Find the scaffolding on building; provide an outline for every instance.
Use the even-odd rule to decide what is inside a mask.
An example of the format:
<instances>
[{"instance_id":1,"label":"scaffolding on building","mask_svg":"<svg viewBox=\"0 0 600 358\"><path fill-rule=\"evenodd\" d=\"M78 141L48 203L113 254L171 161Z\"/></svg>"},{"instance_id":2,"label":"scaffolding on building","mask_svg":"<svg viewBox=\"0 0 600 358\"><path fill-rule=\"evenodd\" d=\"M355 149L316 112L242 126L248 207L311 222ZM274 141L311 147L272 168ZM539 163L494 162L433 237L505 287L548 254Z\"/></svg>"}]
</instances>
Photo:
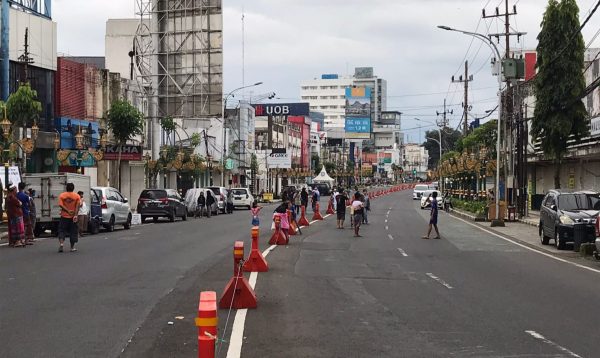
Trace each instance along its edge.
<instances>
[{"instance_id":1,"label":"scaffolding on building","mask_svg":"<svg viewBox=\"0 0 600 358\"><path fill-rule=\"evenodd\" d=\"M184 127L193 128L207 128L210 124L211 119L220 118L222 109L223 73L223 40L222 33L223 25L221 0L136 0L136 14L140 20L133 46L136 69L136 79L149 101L156 106L149 116L155 119L170 117L181 122Z\"/></svg>"}]
</instances>

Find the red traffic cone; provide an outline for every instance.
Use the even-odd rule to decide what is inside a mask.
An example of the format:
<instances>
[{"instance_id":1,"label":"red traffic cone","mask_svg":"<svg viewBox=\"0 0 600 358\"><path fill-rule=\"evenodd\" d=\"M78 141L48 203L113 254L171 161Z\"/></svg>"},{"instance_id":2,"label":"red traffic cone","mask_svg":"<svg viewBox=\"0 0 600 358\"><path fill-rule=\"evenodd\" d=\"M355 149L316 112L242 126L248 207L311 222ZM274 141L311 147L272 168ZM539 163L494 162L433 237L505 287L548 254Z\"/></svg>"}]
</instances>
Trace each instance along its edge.
<instances>
[{"instance_id":1,"label":"red traffic cone","mask_svg":"<svg viewBox=\"0 0 600 358\"><path fill-rule=\"evenodd\" d=\"M321 214L320 213L320 206L318 202L316 203L315 204L315 211L313 215L312 220L324 220Z\"/></svg>"},{"instance_id":2,"label":"red traffic cone","mask_svg":"<svg viewBox=\"0 0 600 358\"><path fill-rule=\"evenodd\" d=\"M228 283L219 301L219 307L222 309L229 309L230 307L234 309L255 308L257 307L257 299L254 291L247 280L243 275L242 268L240 264L244 256L244 243L241 241L236 241L234 245L234 274Z\"/></svg>"},{"instance_id":3,"label":"red traffic cone","mask_svg":"<svg viewBox=\"0 0 600 358\"><path fill-rule=\"evenodd\" d=\"M307 207L303 206L301 208L301 217L298 223L301 226L310 226L310 224L306 218L306 208Z\"/></svg>"},{"instance_id":4,"label":"red traffic cone","mask_svg":"<svg viewBox=\"0 0 600 358\"><path fill-rule=\"evenodd\" d=\"M259 239L259 226L254 226L251 231L252 237L252 245L251 252L242 269L247 272L268 272L268 264L259 249L258 241Z\"/></svg>"},{"instance_id":5,"label":"red traffic cone","mask_svg":"<svg viewBox=\"0 0 600 358\"><path fill-rule=\"evenodd\" d=\"M280 214L276 214L274 218L275 226L275 231L272 236L268 243L271 245L287 245L287 239L281 228L281 219Z\"/></svg>"},{"instance_id":6,"label":"red traffic cone","mask_svg":"<svg viewBox=\"0 0 600 358\"><path fill-rule=\"evenodd\" d=\"M326 213L330 215L332 215L336 212L334 212L333 203L333 195L332 197L329 201L328 207Z\"/></svg>"},{"instance_id":7,"label":"red traffic cone","mask_svg":"<svg viewBox=\"0 0 600 358\"><path fill-rule=\"evenodd\" d=\"M292 216L293 214L291 210L287 210L287 215L289 224L289 228L288 231L289 236L293 236L297 235L297 227L294 220L292 220Z\"/></svg>"}]
</instances>

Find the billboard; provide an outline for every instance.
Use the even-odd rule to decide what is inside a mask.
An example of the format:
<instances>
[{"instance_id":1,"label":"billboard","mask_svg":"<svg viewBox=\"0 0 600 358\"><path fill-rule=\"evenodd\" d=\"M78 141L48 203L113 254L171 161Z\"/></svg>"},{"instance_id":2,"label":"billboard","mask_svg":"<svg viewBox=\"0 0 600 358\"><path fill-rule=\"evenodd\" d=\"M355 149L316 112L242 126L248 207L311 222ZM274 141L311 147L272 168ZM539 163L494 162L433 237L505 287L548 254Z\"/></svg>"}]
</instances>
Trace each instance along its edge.
<instances>
[{"instance_id":1,"label":"billboard","mask_svg":"<svg viewBox=\"0 0 600 358\"><path fill-rule=\"evenodd\" d=\"M251 104L255 109L255 117L270 116L309 116L310 108L308 103L276 103L274 104Z\"/></svg>"},{"instance_id":2,"label":"billboard","mask_svg":"<svg viewBox=\"0 0 600 358\"><path fill-rule=\"evenodd\" d=\"M142 161L142 147L133 145L123 145L121 152L121 160L126 161ZM104 154L104 160L118 160L119 154L119 145L107 145Z\"/></svg>"},{"instance_id":3,"label":"billboard","mask_svg":"<svg viewBox=\"0 0 600 358\"><path fill-rule=\"evenodd\" d=\"M345 138L350 139L370 139L371 127L371 89L366 87L350 87L346 89L346 108L345 131Z\"/></svg>"},{"instance_id":4,"label":"billboard","mask_svg":"<svg viewBox=\"0 0 600 358\"><path fill-rule=\"evenodd\" d=\"M291 154L287 153L285 149L274 148L271 153L267 157L267 167L270 169L275 168L279 168L290 169L292 162Z\"/></svg>"}]
</instances>

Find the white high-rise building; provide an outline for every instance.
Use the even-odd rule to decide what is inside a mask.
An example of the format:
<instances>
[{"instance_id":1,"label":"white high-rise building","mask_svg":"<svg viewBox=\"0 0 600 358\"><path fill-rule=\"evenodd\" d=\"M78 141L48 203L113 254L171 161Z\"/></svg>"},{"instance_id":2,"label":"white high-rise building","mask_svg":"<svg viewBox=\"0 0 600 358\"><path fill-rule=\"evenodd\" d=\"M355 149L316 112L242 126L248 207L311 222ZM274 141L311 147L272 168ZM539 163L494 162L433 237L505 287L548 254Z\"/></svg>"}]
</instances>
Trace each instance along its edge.
<instances>
[{"instance_id":1,"label":"white high-rise building","mask_svg":"<svg viewBox=\"0 0 600 358\"><path fill-rule=\"evenodd\" d=\"M324 114L324 126L326 130L335 128L343 130L345 123L345 89L353 85L354 77L340 77L337 75L322 75L321 78L317 78L310 80L301 81L301 100L310 103L310 111L320 112Z\"/></svg>"}]
</instances>

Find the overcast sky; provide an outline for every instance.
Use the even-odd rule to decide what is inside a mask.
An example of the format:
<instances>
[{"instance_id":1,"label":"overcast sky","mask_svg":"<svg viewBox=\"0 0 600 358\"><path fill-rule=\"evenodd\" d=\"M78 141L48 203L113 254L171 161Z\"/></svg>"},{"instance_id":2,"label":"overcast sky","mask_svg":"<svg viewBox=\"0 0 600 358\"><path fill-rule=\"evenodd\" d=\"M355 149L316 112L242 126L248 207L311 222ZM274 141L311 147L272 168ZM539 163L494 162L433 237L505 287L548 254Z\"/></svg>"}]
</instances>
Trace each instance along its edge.
<instances>
[{"instance_id":1,"label":"overcast sky","mask_svg":"<svg viewBox=\"0 0 600 358\"><path fill-rule=\"evenodd\" d=\"M224 15L225 92L242 85L242 6L245 13L245 63L246 83L265 82L254 93L276 92L281 101L299 101L299 84L301 80L315 78L324 73L352 74L354 67L366 66L374 67L376 75L388 81L388 109L404 112L402 126L412 142L425 134L415 127L422 125L412 119L416 117L431 121L436 120L436 111L442 112L444 97L454 113L451 117L451 125L456 126L462 113L463 91L462 85L450 83L450 78L463 72L465 57L470 63L471 71L474 75L469 100L473 104L472 115L479 116L496 105L497 81L491 74L489 63L491 51L488 47L462 34L440 30L435 27L442 24L457 28L486 33L503 32L505 22L501 19L481 19L481 10L485 7L488 14L494 13L496 6L503 6L504 0L257 0L224 0ZM58 24L58 51L72 55L104 55L105 22L109 18L126 18L134 16L135 0L53 0L53 18ZM547 0L509 0L510 7L516 3L518 15L511 17L512 30L529 33L518 44L513 37L510 48L534 49L542 17ZM583 32L585 41L589 43L600 28L600 10L586 26ZM585 18L597 0L579 0L580 18ZM593 40L592 46L600 47L600 40ZM500 51L505 48L501 40Z\"/></svg>"}]
</instances>

